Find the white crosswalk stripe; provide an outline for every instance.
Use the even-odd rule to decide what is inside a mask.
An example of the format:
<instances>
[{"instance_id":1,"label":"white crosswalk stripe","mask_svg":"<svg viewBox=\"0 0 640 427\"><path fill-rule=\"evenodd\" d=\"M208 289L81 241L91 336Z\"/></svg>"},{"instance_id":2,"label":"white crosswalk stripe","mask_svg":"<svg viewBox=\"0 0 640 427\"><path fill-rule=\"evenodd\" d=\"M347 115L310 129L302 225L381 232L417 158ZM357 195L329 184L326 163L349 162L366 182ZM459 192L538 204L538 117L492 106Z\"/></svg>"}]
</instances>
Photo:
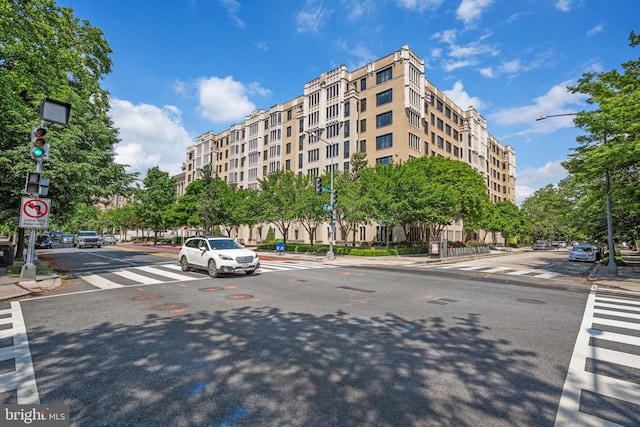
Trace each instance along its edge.
<instances>
[{"instance_id":1,"label":"white crosswalk stripe","mask_svg":"<svg viewBox=\"0 0 640 427\"><path fill-rule=\"evenodd\" d=\"M602 290L594 287L588 299L583 319L574 349L559 405L555 426L628 426L637 425L640 415L640 293Z\"/></svg>"},{"instance_id":2,"label":"white crosswalk stripe","mask_svg":"<svg viewBox=\"0 0 640 427\"><path fill-rule=\"evenodd\" d=\"M551 272L542 272L526 269L516 269L505 266L497 267L479 264L450 263L452 264L428 264L420 266L420 268L431 269L456 270L463 271L472 271L480 273L503 274L507 275L532 277L539 278L551 278L558 277L561 275Z\"/></svg>"},{"instance_id":3,"label":"white crosswalk stripe","mask_svg":"<svg viewBox=\"0 0 640 427\"><path fill-rule=\"evenodd\" d=\"M128 286L135 284L144 285L162 283L170 281L184 281L199 280L207 277L205 271L197 272L182 272L179 264L174 263L151 266L141 266L115 270L99 274L90 274L81 276L82 279L93 286L102 289L113 289ZM258 271L259 274L281 271L329 268L337 267L337 265L307 262L277 261L261 261L261 267ZM125 279L122 282L117 279L119 278Z\"/></svg>"}]
</instances>

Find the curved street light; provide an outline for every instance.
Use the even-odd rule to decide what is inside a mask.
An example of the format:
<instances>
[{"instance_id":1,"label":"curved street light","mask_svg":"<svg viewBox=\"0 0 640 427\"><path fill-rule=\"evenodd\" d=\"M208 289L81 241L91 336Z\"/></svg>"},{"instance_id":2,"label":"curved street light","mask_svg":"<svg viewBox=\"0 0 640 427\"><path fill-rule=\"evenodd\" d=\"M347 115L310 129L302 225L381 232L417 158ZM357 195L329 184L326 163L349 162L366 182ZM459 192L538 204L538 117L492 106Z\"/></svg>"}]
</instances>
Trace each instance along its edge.
<instances>
[{"instance_id":1,"label":"curved street light","mask_svg":"<svg viewBox=\"0 0 640 427\"><path fill-rule=\"evenodd\" d=\"M612 216L610 189L609 168L605 169L605 184L606 194L607 216L607 226L608 242L609 258L607 268L607 274L618 275L618 270L615 260L615 250L613 237ZM563 113L565 114L544 115L537 118L536 121L544 120L548 118L564 116L575 116L580 113ZM603 139L603 143L606 144L606 133Z\"/></svg>"}]
</instances>

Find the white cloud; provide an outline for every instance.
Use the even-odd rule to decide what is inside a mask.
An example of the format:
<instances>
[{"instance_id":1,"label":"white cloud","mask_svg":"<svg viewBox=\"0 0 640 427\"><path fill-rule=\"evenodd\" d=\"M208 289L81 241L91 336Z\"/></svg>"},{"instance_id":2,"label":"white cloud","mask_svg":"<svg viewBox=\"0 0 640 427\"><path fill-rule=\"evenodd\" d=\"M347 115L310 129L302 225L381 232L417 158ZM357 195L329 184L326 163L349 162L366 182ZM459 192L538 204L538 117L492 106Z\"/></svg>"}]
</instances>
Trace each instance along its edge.
<instances>
[{"instance_id":1,"label":"white cloud","mask_svg":"<svg viewBox=\"0 0 640 427\"><path fill-rule=\"evenodd\" d=\"M568 171L561 165L561 161L549 162L543 166L538 168L529 167L517 172L516 197L516 204L521 205L524 200L532 195L537 190L550 184L556 184L567 177Z\"/></svg>"},{"instance_id":2,"label":"white cloud","mask_svg":"<svg viewBox=\"0 0 640 427\"><path fill-rule=\"evenodd\" d=\"M462 0L456 12L457 18L465 22L465 24L469 24L479 19L480 15L492 4L494 0Z\"/></svg>"},{"instance_id":3,"label":"white cloud","mask_svg":"<svg viewBox=\"0 0 640 427\"><path fill-rule=\"evenodd\" d=\"M398 0L397 4L401 7L411 10L419 11L423 11L427 9L436 9L442 4L443 0Z\"/></svg>"},{"instance_id":4,"label":"white cloud","mask_svg":"<svg viewBox=\"0 0 640 427\"><path fill-rule=\"evenodd\" d=\"M135 105L128 101L112 98L110 102L111 108L109 113L113 120L115 126L119 131L120 143L116 144L115 149L116 154L115 159L117 163L129 165L127 172L140 172L140 178L145 177L147 170L155 166L168 173L172 176L181 172L181 167L187 147L193 144L194 138L189 135L182 126L181 113L175 106L165 106L161 108L147 104L141 104Z\"/></svg>"},{"instance_id":5,"label":"white cloud","mask_svg":"<svg viewBox=\"0 0 640 427\"><path fill-rule=\"evenodd\" d=\"M581 107L586 96L581 94L573 94L567 90L567 86L571 84L571 81L566 81L552 87L547 93L534 99L531 105L517 107L501 110L491 115L492 119L501 125L530 124L536 126L530 131L538 133L549 133L563 127L570 127L574 126L572 116L567 116L559 117L554 120L548 120L536 121L536 119L542 116L573 113L580 111Z\"/></svg>"},{"instance_id":6,"label":"white cloud","mask_svg":"<svg viewBox=\"0 0 640 427\"><path fill-rule=\"evenodd\" d=\"M571 7L571 0L558 0L555 5L555 8L561 11L565 12L569 12Z\"/></svg>"},{"instance_id":7,"label":"white cloud","mask_svg":"<svg viewBox=\"0 0 640 427\"><path fill-rule=\"evenodd\" d=\"M321 3L315 0L306 0L304 7L305 8L296 15L296 24L298 33L303 33L308 32L317 33L324 22L330 16L330 11L323 7Z\"/></svg>"},{"instance_id":8,"label":"white cloud","mask_svg":"<svg viewBox=\"0 0 640 427\"><path fill-rule=\"evenodd\" d=\"M484 104L480 98L475 97L471 97L464 89L463 85L461 81L456 81L454 84L452 89L443 91L444 94L451 99L459 106L464 109L468 107L473 106L477 110L484 108Z\"/></svg>"},{"instance_id":9,"label":"white cloud","mask_svg":"<svg viewBox=\"0 0 640 427\"><path fill-rule=\"evenodd\" d=\"M248 98L248 93L257 93L261 95L270 93L263 89L256 83L252 83L248 86L244 86L242 83L232 80L234 79L230 76L224 78L212 77L200 79L198 83L200 108L199 109L202 116L209 119L215 123L231 122L244 120L247 115L257 108Z\"/></svg>"},{"instance_id":10,"label":"white cloud","mask_svg":"<svg viewBox=\"0 0 640 427\"><path fill-rule=\"evenodd\" d=\"M589 37L593 36L598 33L602 32L604 30L604 26L602 24L598 24L600 25L597 25L587 32L587 36Z\"/></svg>"},{"instance_id":11,"label":"white cloud","mask_svg":"<svg viewBox=\"0 0 640 427\"><path fill-rule=\"evenodd\" d=\"M236 0L220 0L220 3L225 10L226 10L228 15L234 24L239 27L244 27L247 25L239 18L238 13L241 7L240 3Z\"/></svg>"}]
</instances>

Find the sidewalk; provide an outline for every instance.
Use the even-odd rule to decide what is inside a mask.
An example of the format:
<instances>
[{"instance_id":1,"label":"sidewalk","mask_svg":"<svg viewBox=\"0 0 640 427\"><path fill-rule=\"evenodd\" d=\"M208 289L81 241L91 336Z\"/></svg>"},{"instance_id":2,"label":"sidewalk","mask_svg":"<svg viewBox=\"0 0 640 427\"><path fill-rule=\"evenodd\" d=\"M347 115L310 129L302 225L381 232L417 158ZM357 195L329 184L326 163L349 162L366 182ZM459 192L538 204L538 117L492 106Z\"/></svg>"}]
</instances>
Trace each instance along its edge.
<instances>
[{"instance_id":1,"label":"sidewalk","mask_svg":"<svg viewBox=\"0 0 640 427\"><path fill-rule=\"evenodd\" d=\"M427 263L456 262L467 260L470 258L450 258L443 260L427 255L387 256L381 257L367 257L339 255L332 261L327 261L326 256L290 253L279 255L274 252L259 252L260 257L276 259L280 258L284 260L289 259L323 262L328 262L339 265L388 265L409 266ZM618 266L618 275L611 275L607 273L607 265L596 264L588 276L588 280L599 287L640 292L640 252L627 250L621 252L625 265ZM55 273L44 275L38 274L35 281L20 282L20 262L15 262L13 267L18 273L14 275L8 275L8 267L0 267L0 301L13 299L30 295L37 295L48 290L54 289L62 284L62 279ZM511 252L493 251L489 254L483 256L500 256Z\"/></svg>"},{"instance_id":2,"label":"sidewalk","mask_svg":"<svg viewBox=\"0 0 640 427\"><path fill-rule=\"evenodd\" d=\"M61 278L54 272L50 274L36 274L36 281L30 280L21 281L21 273L22 262L16 261L11 268L17 272L17 274L9 275L8 272L9 268L4 266L0 267L0 301L13 299L30 295L37 295L48 290L54 289L62 284ZM36 265L42 265L42 263L36 261Z\"/></svg>"}]
</instances>

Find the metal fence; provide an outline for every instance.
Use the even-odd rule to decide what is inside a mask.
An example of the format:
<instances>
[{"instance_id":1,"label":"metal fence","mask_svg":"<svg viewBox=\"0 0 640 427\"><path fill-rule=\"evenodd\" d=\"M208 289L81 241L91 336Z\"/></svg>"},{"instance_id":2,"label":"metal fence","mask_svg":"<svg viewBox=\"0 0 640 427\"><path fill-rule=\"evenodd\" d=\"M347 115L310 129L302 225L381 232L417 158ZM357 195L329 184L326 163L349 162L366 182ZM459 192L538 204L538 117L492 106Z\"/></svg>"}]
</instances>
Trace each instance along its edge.
<instances>
[{"instance_id":1,"label":"metal fence","mask_svg":"<svg viewBox=\"0 0 640 427\"><path fill-rule=\"evenodd\" d=\"M447 247L443 248L442 255L443 258L455 257L476 255L485 254L489 254L490 250L489 246L476 246L474 247Z\"/></svg>"}]
</instances>

